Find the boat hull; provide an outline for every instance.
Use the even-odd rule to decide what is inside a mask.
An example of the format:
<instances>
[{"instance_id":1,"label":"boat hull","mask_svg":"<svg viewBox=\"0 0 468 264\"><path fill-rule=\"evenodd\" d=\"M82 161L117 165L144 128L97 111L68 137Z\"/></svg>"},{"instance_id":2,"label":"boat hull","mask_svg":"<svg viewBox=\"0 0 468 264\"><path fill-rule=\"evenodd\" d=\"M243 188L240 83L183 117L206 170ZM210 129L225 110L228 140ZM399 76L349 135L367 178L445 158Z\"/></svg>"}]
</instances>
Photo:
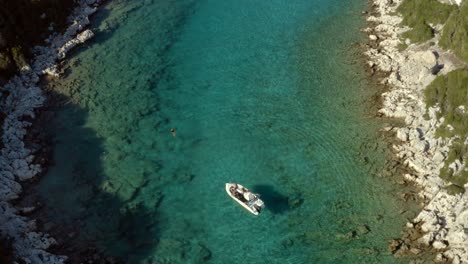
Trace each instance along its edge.
<instances>
[{"instance_id":1,"label":"boat hull","mask_svg":"<svg viewBox=\"0 0 468 264\"><path fill-rule=\"evenodd\" d=\"M237 198L231 193L230 188L234 186L234 184L232 183L226 183L225 187L226 191L230 197L238 203L248 211L253 214L256 215L260 214L259 213L258 211L253 209L243 202ZM243 187L242 185L238 184L236 185L242 187Z\"/></svg>"}]
</instances>

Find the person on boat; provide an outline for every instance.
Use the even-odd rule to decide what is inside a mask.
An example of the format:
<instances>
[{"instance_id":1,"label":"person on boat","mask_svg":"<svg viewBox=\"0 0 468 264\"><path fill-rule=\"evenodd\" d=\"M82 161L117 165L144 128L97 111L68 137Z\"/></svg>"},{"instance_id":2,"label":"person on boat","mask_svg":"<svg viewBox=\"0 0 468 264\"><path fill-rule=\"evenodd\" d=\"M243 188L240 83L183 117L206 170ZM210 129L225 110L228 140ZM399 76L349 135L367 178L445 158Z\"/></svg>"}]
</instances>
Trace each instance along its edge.
<instances>
[{"instance_id":1,"label":"person on boat","mask_svg":"<svg viewBox=\"0 0 468 264\"><path fill-rule=\"evenodd\" d=\"M236 188L237 190L237 184L233 184L229 189L232 194L235 195L237 192Z\"/></svg>"},{"instance_id":2,"label":"person on boat","mask_svg":"<svg viewBox=\"0 0 468 264\"><path fill-rule=\"evenodd\" d=\"M230 191L233 196L238 199L242 200L242 195L239 191L238 186L235 182L230 188Z\"/></svg>"},{"instance_id":3,"label":"person on boat","mask_svg":"<svg viewBox=\"0 0 468 264\"><path fill-rule=\"evenodd\" d=\"M245 203L249 201L249 196L248 196L250 192L244 187L242 186L240 186L237 190L238 197L237 198L243 202Z\"/></svg>"},{"instance_id":4,"label":"person on boat","mask_svg":"<svg viewBox=\"0 0 468 264\"><path fill-rule=\"evenodd\" d=\"M245 195L245 193L249 193L249 190L242 186L241 186L237 189L238 191L241 195Z\"/></svg>"},{"instance_id":5,"label":"person on boat","mask_svg":"<svg viewBox=\"0 0 468 264\"><path fill-rule=\"evenodd\" d=\"M235 183L231 185L230 190L231 193L234 194L237 192L237 187L238 189L237 183L236 185Z\"/></svg>"}]
</instances>

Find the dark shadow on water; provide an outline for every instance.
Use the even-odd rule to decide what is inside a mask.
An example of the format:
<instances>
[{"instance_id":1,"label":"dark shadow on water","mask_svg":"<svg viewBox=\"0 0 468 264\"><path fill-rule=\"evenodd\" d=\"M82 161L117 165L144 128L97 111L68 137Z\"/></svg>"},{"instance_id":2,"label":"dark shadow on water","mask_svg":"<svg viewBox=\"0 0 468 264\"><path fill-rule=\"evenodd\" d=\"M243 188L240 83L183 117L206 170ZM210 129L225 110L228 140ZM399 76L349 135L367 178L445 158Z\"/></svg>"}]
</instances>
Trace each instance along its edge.
<instances>
[{"instance_id":1,"label":"dark shadow on water","mask_svg":"<svg viewBox=\"0 0 468 264\"><path fill-rule=\"evenodd\" d=\"M253 192L260 194L261 198L265 203L265 209L269 210L274 214L280 214L284 213L290 209L288 197L283 195L274 189L274 187L269 185L254 185L252 188Z\"/></svg>"},{"instance_id":2,"label":"dark shadow on water","mask_svg":"<svg viewBox=\"0 0 468 264\"><path fill-rule=\"evenodd\" d=\"M192 260L194 253L187 253L195 250L202 260L210 257L210 251L199 243L189 243L172 239L160 239L158 206L163 197L161 193L153 194L157 197L151 201L153 205L148 205L147 200L144 196L139 196L139 192L143 190L143 185L135 189L123 178L121 183L108 182L102 159L105 150L103 139L98 137L95 131L85 126L88 116L88 110L69 102L70 98L51 89L48 93L48 98L53 100L43 111L50 113L50 118L39 125L39 129L47 128L50 140L47 147L52 149L51 160L48 173L43 176L35 189L44 208L31 217L39 220L40 229L58 240L60 246L50 249L54 253L69 256L69 263L110 263L110 261L94 259L94 255L115 256L122 263L141 263L159 249L163 252L171 251L175 257L185 259L188 255ZM88 61L80 56L84 51L98 45L104 45L117 34L119 27L140 19L144 21L153 17L154 12L146 12L146 17L141 17L137 14L130 14L145 3L125 1L129 6L123 5L124 10L116 10L115 16L111 17L113 10L102 8L93 18L92 29L99 28L93 41L78 48L69 55L67 61L69 68L65 68L64 79L68 76L76 65ZM152 54L163 62L167 52L178 37L179 30L192 10L191 5L186 6L183 0L166 15L161 13L153 33L145 33L151 36L147 41L161 39ZM96 102L96 98L78 90L83 86L90 84L77 79L72 83L56 84L65 86L55 89L66 94L73 94L73 99L79 99L83 104ZM126 67L114 67L114 58L110 55L113 51L97 49L89 51L93 60L99 60L96 64L101 63L115 73ZM121 41L117 47L108 47L115 49L121 48L143 50L143 43L130 42L124 37L125 41ZM153 85L157 87L166 74L167 63L160 63ZM130 152L120 151L116 160L124 159ZM97 85L101 84L98 77L91 84ZM115 78L125 78L114 73ZM141 72L150 71L142 67ZM136 83L131 77L129 83Z\"/></svg>"},{"instance_id":3,"label":"dark shadow on water","mask_svg":"<svg viewBox=\"0 0 468 264\"><path fill-rule=\"evenodd\" d=\"M158 243L159 235L156 208L149 209L139 202L131 200L122 201L117 194L104 191L100 187L105 179L101 160L101 156L104 150L102 141L93 130L83 126L88 116L87 111L76 105L70 103L63 105L68 97L49 90L47 98L53 98L54 102L50 102L48 106L43 109L43 113L48 113L49 117L41 120L39 127L48 129L49 141L54 142L52 157L55 167L52 163L47 174L41 178L37 188L38 197L45 205L37 217L42 231L46 231L59 242L59 246L51 249L52 253L67 255L70 263L84 263L93 258L97 254L103 256L111 256L120 263L141 263L144 258L153 252ZM100 259L96 263L111 263L107 260ZM50 115L58 112L57 116Z\"/></svg>"}]
</instances>

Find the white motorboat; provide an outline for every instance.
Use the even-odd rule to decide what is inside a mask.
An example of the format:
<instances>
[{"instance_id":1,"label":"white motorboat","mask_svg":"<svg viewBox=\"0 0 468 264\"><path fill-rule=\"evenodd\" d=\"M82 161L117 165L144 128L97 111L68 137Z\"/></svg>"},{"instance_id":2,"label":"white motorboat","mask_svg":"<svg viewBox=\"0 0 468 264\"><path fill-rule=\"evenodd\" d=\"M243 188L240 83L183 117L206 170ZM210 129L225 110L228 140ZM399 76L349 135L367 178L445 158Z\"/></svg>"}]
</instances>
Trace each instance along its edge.
<instances>
[{"instance_id":1,"label":"white motorboat","mask_svg":"<svg viewBox=\"0 0 468 264\"><path fill-rule=\"evenodd\" d=\"M236 183L226 183L226 191L230 197L240 204L246 209L254 215L258 215L265 206L263 201L260 199L260 195L252 193L248 189L241 185Z\"/></svg>"}]
</instances>

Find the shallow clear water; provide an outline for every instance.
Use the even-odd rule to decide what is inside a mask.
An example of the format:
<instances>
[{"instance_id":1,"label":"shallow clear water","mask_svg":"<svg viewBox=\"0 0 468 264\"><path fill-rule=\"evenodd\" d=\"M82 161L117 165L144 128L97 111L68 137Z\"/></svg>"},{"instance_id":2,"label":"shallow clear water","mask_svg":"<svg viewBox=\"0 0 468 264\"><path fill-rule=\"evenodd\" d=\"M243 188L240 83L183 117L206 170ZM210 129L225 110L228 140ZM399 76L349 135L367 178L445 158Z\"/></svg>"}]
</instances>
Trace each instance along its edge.
<instances>
[{"instance_id":1,"label":"shallow clear water","mask_svg":"<svg viewBox=\"0 0 468 264\"><path fill-rule=\"evenodd\" d=\"M96 38L89 46L81 49L71 60L66 76L54 91L69 99L69 104L59 111L50 129L55 132L54 160L55 164L39 184L55 222L78 225L82 228L81 239L95 241L106 254L124 257L129 263L314 263L392 263L397 262L386 249L388 240L398 235L405 221L393 186L379 176L385 157L385 148L377 132L381 124L366 113L372 90L352 53L358 52L351 44L360 40L359 29L365 21L359 12L365 8L365 1L322 0L312 1L245 1L184 0L174 1L133 1L119 0L108 4L95 19ZM266 210L258 217L249 214L227 196L224 190L225 182L238 182L261 194L266 204ZM176 128L176 137L171 135L170 128ZM368 234L363 230L363 224L371 230Z\"/></svg>"}]
</instances>

